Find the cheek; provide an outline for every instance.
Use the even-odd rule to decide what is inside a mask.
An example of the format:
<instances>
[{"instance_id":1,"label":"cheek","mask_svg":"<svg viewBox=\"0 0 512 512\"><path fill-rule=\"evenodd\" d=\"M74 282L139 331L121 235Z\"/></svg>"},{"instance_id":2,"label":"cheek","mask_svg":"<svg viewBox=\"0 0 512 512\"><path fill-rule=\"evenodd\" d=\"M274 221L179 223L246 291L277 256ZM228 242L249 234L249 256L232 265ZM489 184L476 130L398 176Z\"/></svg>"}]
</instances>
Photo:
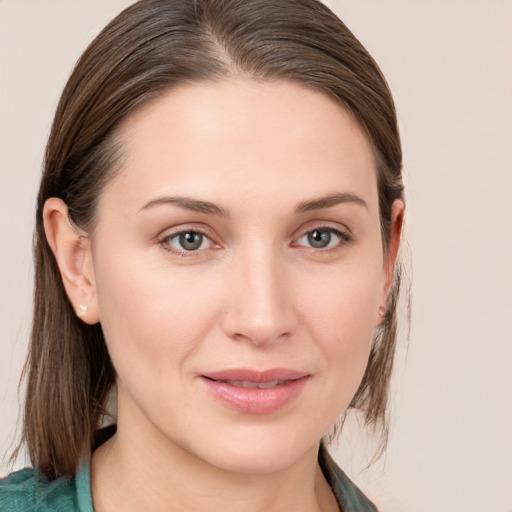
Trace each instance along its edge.
<instances>
[{"instance_id":1,"label":"cheek","mask_svg":"<svg viewBox=\"0 0 512 512\"><path fill-rule=\"evenodd\" d=\"M383 284L383 273L377 265L360 266L349 265L342 267L319 274L308 280L301 279L301 283L294 292L300 297L300 307L311 319L311 323L321 330L351 333L356 334L354 340L360 337L356 335L362 329L366 332L372 332L374 320L379 307Z\"/></svg>"},{"instance_id":2,"label":"cheek","mask_svg":"<svg viewBox=\"0 0 512 512\"><path fill-rule=\"evenodd\" d=\"M375 318L378 310L382 285L382 275L379 268L370 266L362 269L354 267L343 269L329 277L303 288L303 293L300 294L302 303L301 307L303 323L310 331L308 336L316 341L317 347L322 353L325 364L325 374L329 380L334 392L341 388L345 390L342 399L347 400L355 392L364 373L367 364L373 336Z\"/></svg>"},{"instance_id":3,"label":"cheek","mask_svg":"<svg viewBox=\"0 0 512 512\"><path fill-rule=\"evenodd\" d=\"M131 254L122 261L101 257L95 267L101 323L112 360L120 378L145 379L158 386L166 368L172 367L176 370L170 374L180 377L180 364L195 351L214 320L213 306L215 302L203 284L203 279L197 275L192 279L184 272L170 272L168 267L152 264L151 260L141 258ZM147 375L150 367L151 375Z\"/></svg>"}]
</instances>

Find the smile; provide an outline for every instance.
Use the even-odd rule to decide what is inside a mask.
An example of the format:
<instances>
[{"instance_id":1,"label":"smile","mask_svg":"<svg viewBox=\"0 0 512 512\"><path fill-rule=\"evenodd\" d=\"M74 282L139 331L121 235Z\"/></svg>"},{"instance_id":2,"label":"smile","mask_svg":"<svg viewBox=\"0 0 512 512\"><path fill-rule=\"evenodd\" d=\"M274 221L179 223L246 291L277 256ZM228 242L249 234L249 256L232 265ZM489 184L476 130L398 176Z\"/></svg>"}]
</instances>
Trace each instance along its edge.
<instances>
[{"instance_id":1,"label":"smile","mask_svg":"<svg viewBox=\"0 0 512 512\"><path fill-rule=\"evenodd\" d=\"M274 369L261 372L245 369L235 369L201 375L201 380L209 392L226 407L248 414L268 414L278 411L294 400L301 392L309 379L310 374L284 369Z\"/></svg>"}]
</instances>

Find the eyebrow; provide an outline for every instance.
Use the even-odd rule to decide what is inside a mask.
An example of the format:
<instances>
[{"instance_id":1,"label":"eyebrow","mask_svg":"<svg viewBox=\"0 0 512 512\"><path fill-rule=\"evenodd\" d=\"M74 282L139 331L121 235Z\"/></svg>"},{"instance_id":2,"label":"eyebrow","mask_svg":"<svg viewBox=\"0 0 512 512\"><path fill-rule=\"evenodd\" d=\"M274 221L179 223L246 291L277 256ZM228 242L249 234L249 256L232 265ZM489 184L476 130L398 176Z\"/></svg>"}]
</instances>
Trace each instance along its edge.
<instances>
[{"instance_id":1,"label":"eyebrow","mask_svg":"<svg viewBox=\"0 0 512 512\"><path fill-rule=\"evenodd\" d=\"M167 196L154 199L145 204L139 211L139 213L154 207L162 205L175 205L187 210L207 214L228 217L230 212L212 202L196 199L189 197ZM360 197L352 193L339 193L331 194L327 196L306 201L299 203L295 209L295 213L304 213L317 210L329 208L344 203L351 203L359 205L367 209L367 203Z\"/></svg>"},{"instance_id":2,"label":"eyebrow","mask_svg":"<svg viewBox=\"0 0 512 512\"><path fill-rule=\"evenodd\" d=\"M159 205L176 205L184 209L196 212L226 217L229 215L227 211L221 207L213 203L188 197L176 197L170 196L168 197L163 197L152 200L145 204L139 211L139 213Z\"/></svg>"},{"instance_id":3,"label":"eyebrow","mask_svg":"<svg viewBox=\"0 0 512 512\"><path fill-rule=\"evenodd\" d=\"M295 208L296 213L304 213L316 210L328 208L345 203L351 203L359 205L367 209L368 207L366 202L360 197L352 193L347 192L343 193L336 193L320 198L314 199L299 203Z\"/></svg>"}]
</instances>

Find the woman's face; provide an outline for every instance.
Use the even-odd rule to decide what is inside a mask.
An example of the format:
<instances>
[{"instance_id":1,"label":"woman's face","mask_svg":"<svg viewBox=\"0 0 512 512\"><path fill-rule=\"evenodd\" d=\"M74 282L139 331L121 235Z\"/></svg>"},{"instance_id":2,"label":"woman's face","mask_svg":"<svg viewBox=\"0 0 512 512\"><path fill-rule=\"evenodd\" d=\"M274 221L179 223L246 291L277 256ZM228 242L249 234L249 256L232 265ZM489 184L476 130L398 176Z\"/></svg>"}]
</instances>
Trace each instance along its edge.
<instances>
[{"instance_id":1,"label":"woman's face","mask_svg":"<svg viewBox=\"0 0 512 512\"><path fill-rule=\"evenodd\" d=\"M121 129L123 159L120 172L103 191L99 206L99 222L92 240L92 258L99 316L117 375L119 408L118 429L136 439L156 441L161 450L181 450L215 467L246 472L272 471L288 466L313 447L347 407L365 372L374 328L380 323L379 307L385 303L389 272L381 241L376 170L372 152L360 129L343 108L325 95L291 83L259 83L242 79L188 86L172 91L131 118Z\"/></svg>"}]
</instances>

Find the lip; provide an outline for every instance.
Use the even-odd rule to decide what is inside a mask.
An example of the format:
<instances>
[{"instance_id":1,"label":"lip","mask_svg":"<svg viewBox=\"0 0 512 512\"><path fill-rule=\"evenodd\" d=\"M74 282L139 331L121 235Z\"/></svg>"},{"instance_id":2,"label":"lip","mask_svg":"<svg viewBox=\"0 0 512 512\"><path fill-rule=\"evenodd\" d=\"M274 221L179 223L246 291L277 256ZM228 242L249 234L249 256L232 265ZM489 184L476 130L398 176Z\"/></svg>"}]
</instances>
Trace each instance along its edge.
<instances>
[{"instance_id":1,"label":"lip","mask_svg":"<svg viewBox=\"0 0 512 512\"><path fill-rule=\"evenodd\" d=\"M269 414L280 409L295 399L300 393L309 379L310 374L294 370L281 368L271 369L263 371L242 368L240 369L231 369L201 374L200 377L207 390L211 393L225 405L241 412L252 414Z\"/></svg>"}]
</instances>

